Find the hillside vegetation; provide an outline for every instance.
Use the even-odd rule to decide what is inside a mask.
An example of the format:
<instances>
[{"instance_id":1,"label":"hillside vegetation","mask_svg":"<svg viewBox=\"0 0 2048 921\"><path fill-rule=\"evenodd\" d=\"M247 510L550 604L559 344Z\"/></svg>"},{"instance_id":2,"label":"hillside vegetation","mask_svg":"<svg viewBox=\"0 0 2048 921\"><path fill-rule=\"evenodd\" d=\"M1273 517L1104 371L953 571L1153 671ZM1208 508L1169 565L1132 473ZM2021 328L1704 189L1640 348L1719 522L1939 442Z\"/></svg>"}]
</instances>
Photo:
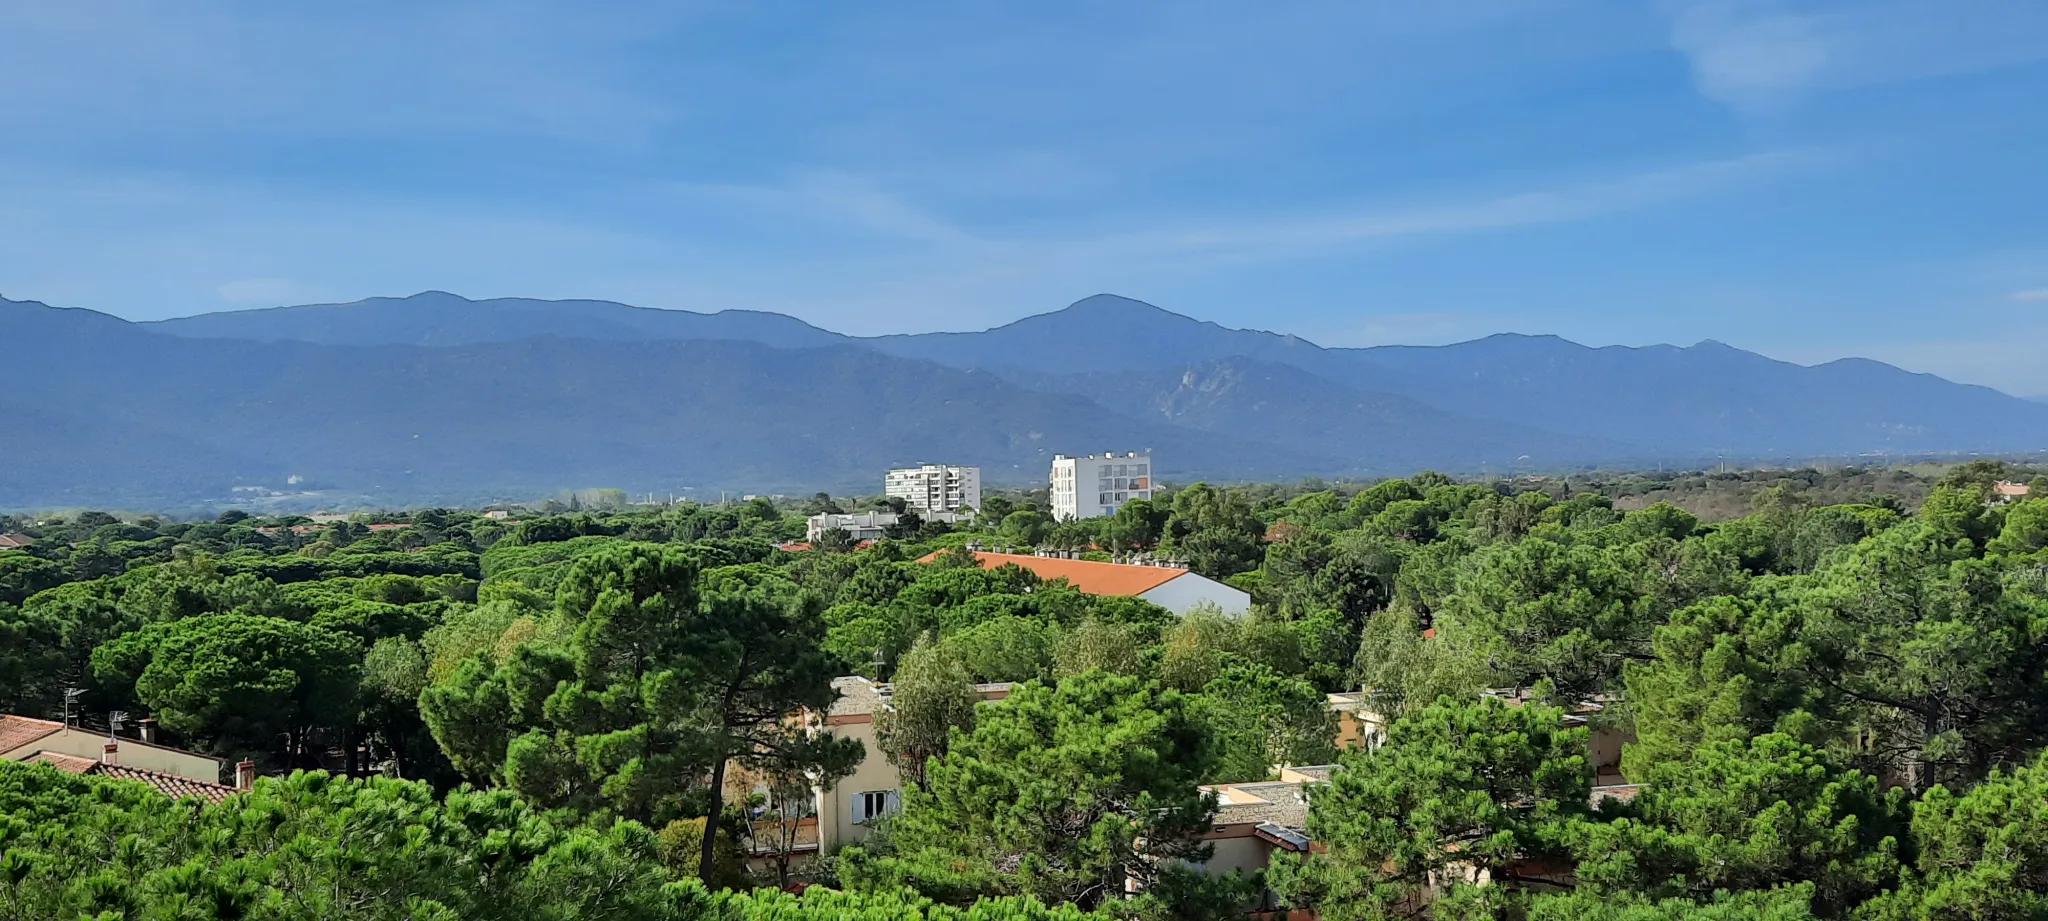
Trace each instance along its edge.
<instances>
[{"instance_id":1,"label":"hillside vegetation","mask_svg":"<svg viewBox=\"0 0 2048 921\"><path fill-rule=\"evenodd\" d=\"M494 518L438 509L320 525L240 514L185 524L90 513L0 523L33 541L0 557L0 711L55 716L74 686L73 712L155 717L176 743L257 764L265 778L215 805L175 804L134 782L72 776L47 765L0 764L0 917L29 919L906 918L1233 918L1261 897L1331 919L1896 919L2041 917L2048 856L2048 498L2009 500L1993 487L2023 473L1977 462L1947 470L1915 505L1879 498L1843 505L1780 481L1758 492L1750 514L1713 523L1666 503L1626 512L1601 491L1462 483L1436 473L1339 489L1191 487L1100 520L1049 522L1042 509L1005 498L963 528L905 520L888 540L782 551L803 521L770 503ZM900 689L879 730L884 753L909 781L901 808L866 842L819 860L741 861L788 807L771 778L830 784L853 769L861 747L785 719L829 706L837 674L866 674ZM983 570L964 547L972 542L1178 557L1253 594L1248 618L1083 593L1013 566ZM1217 804L1197 784L1265 781L1280 766L1336 762L1330 782L1311 789L1305 833L1318 845L1251 874L1204 871ZM1341 751L1325 693L1357 690L1388 719L1380 744ZM1587 730L1629 733L1619 766L1592 763ZM1591 800L1617 766L1634 785L1631 798ZM975 705L975 682L1017 681L1007 698ZM767 780L769 793L725 783L728 768Z\"/></svg>"}]
</instances>

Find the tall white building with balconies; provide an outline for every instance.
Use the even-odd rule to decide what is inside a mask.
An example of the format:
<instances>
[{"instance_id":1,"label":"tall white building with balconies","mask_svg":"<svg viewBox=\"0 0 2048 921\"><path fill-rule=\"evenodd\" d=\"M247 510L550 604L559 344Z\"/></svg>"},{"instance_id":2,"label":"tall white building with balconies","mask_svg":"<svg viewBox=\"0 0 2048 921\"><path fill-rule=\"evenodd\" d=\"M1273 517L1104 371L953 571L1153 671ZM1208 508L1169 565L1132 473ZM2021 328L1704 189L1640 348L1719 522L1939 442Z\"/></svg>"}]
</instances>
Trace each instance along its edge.
<instances>
[{"instance_id":1,"label":"tall white building with balconies","mask_svg":"<svg viewBox=\"0 0 2048 921\"><path fill-rule=\"evenodd\" d=\"M980 471L979 467L925 464L916 467L892 469L885 476L885 496L904 499L908 507L928 516L932 513L979 509L981 504Z\"/></svg>"},{"instance_id":2,"label":"tall white building with balconies","mask_svg":"<svg viewBox=\"0 0 2048 921\"><path fill-rule=\"evenodd\" d=\"M1078 457L1054 455L1051 472L1051 505L1054 519L1083 518L1113 515L1119 506L1133 499L1151 499L1154 487L1152 460L1149 453L1128 452L1123 454L1108 453Z\"/></svg>"}]
</instances>

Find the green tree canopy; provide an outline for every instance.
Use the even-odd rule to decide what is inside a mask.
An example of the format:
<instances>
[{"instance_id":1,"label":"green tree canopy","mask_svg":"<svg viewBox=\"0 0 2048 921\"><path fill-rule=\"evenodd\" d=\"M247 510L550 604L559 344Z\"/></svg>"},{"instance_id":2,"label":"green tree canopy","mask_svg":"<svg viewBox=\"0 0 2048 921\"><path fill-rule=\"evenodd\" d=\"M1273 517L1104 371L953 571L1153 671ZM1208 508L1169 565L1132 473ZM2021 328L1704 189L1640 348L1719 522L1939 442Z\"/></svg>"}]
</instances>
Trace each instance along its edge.
<instances>
[{"instance_id":1,"label":"green tree canopy","mask_svg":"<svg viewBox=\"0 0 2048 921\"><path fill-rule=\"evenodd\" d=\"M1202 859L1208 849L1194 838L1208 828L1215 804L1197 788L1210 759L1209 742L1185 697L1129 677L1093 671L1050 685L1029 682L1004 700L982 707L973 731L958 735L947 754L931 762L927 788L907 791L903 810L891 823L886 837L893 850L849 849L842 875L858 887L909 885L944 901L964 902L983 895L1027 894L1049 902L1094 907L1123 893L1127 879L1149 887L1184 859Z\"/></svg>"}]
</instances>

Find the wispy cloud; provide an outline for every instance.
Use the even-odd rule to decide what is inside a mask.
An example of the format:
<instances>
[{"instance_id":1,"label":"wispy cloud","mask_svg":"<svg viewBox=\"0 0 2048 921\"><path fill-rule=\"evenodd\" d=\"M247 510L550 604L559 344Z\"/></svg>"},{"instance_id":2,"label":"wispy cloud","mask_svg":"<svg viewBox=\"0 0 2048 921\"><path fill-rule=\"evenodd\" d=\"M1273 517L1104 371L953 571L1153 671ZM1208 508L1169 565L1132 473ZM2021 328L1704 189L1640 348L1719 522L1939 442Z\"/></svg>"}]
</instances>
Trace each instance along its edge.
<instances>
[{"instance_id":1,"label":"wispy cloud","mask_svg":"<svg viewBox=\"0 0 2048 921\"><path fill-rule=\"evenodd\" d=\"M2010 300L2026 302L2048 302L2048 288L2032 288L2012 292L2007 296Z\"/></svg>"},{"instance_id":2,"label":"wispy cloud","mask_svg":"<svg viewBox=\"0 0 2048 921\"><path fill-rule=\"evenodd\" d=\"M1698 91L1710 98L1745 109L1770 109L1794 103L1814 92L1977 72L2048 58L2048 5L2034 0L1824 0L1815 3L1786 0L1676 0L1665 4L1672 46L1689 58Z\"/></svg>"}]
</instances>

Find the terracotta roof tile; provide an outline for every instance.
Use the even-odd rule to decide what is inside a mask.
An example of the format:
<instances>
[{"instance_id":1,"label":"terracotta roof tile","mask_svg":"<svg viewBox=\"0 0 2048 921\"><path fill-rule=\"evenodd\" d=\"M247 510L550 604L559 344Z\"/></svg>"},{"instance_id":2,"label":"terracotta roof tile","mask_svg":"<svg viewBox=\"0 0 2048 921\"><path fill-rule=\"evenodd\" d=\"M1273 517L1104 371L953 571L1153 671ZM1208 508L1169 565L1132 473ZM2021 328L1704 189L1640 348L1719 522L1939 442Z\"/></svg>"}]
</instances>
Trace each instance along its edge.
<instances>
[{"instance_id":1,"label":"terracotta roof tile","mask_svg":"<svg viewBox=\"0 0 2048 921\"><path fill-rule=\"evenodd\" d=\"M99 764L86 773L98 776L138 781L147 784L173 799L196 797L211 803L217 803L238 792L235 788L219 784L207 783L162 772L120 765Z\"/></svg>"},{"instance_id":2,"label":"terracotta roof tile","mask_svg":"<svg viewBox=\"0 0 2048 921\"><path fill-rule=\"evenodd\" d=\"M238 792L235 788L224 785L199 781L163 772L118 764L109 764L89 758L54 752L42 751L25 760L46 763L66 773L136 781L146 784L172 799L196 797L210 803L217 803Z\"/></svg>"},{"instance_id":3,"label":"terracotta roof tile","mask_svg":"<svg viewBox=\"0 0 2048 921\"><path fill-rule=\"evenodd\" d=\"M1080 592L1096 595L1129 596L1142 594L1186 574L1188 570L1158 566L1146 566L976 551L972 554L983 569L993 569L1005 564L1014 564L1031 571L1047 581L1064 578ZM921 558L920 562L932 562L938 553Z\"/></svg>"},{"instance_id":4,"label":"terracotta roof tile","mask_svg":"<svg viewBox=\"0 0 2048 921\"><path fill-rule=\"evenodd\" d=\"M0 715L0 753L17 750L64 728L62 723L13 715Z\"/></svg>"}]
</instances>

